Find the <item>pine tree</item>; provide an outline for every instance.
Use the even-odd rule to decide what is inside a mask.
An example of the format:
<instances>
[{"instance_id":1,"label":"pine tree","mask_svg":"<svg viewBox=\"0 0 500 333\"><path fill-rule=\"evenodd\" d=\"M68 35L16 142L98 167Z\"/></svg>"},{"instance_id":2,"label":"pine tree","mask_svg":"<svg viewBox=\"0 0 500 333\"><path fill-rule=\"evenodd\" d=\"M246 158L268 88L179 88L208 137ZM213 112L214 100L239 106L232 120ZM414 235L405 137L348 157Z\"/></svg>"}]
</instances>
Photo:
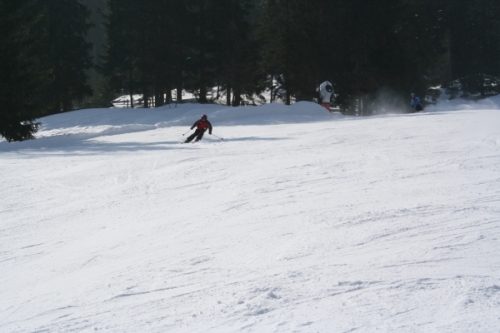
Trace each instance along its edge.
<instances>
[{"instance_id":1,"label":"pine tree","mask_svg":"<svg viewBox=\"0 0 500 333\"><path fill-rule=\"evenodd\" d=\"M133 107L133 95L137 93L143 95L144 107L150 107L149 101L154 99L156 107L165 104L164 95L167 94L167 102L171 99L170 92L173 87L177 88L177 101L182 100L182 91L188 66L189 54L194 32L188 13L186 1L166 0L151 0L140 4L135 1L117 0L110 0L109 5L109 13L107 17L106 29L109 42L102 60L100 68L101 73L110 78L111 84L117 92L123 89L129 92Z\"/></svg>"},{"instance_id":2,"label":"pine tree","mask_svg":"<svg viewBox=\"0 0 500 333\"><path fill-rule=\"evenodd\" d=\"M215 39L216 75L218 83L226 93L226 105L239 106L242 102L242 94L249 97L259 91L258 86L259 78L257 65L258 55L256 42L252 37L252 26L249 20L249 14L252 7L250 1L230 0L224 0L217 2L218 9L216 9L212 18L215 25Z\"/></svg>"},{"instance_id":3,"label":"pine tree","mask_svg":"<svg viewBox=\"0 0 500 333\"><path fill-rule=\"evenodd\" d=\"M103 56L99 69L101 73L109 79L111 87L118 91L125 90L130 96L130 107L134 108L134 100L133 96L138 90L137 65L138 57L138 43L137 30L135 24L136 19L134 14L137 12L136 2L123 0L109 0L108 4L109 12L106 16L106 31L108 43L105 48L105 53Z\"/></svg>"},{"instance_id":4,"label":"pine tree","mask_svg":"<svg viewBox=\"0 0 500 333\"><path fill-rule=\"evenodd\" d=\"M208 88L214 86L215 82L215 64L216 60L214 55L215 51L214 38L215 40L215 23L212 19L217 4L217 0L186 0L186 7L188 10L188 22L195 29L191 30L193 34L188 45L188 54L189 61L187 67L186 88L191 91L195 92L200 103L208 103L207 95Z\"/></svg>"},{"instance_id":5,"label":"pine tree","mask_svg":"<svg viewBox=\"0 0 500 333\"><path fill-rule=\"evenodd\" d=\"M48 82L46 73L40 70L40 44L44 39L44 32L40 25L43 13L35 0L0 0L0 50L0 135L9 141L20 141L34 138L38 125L35 120L45 112L40 95L40 87L45 86Z\"/></svg>"},{"instance_id":6,"label":"pine tree","mask_svg":"<svg viewBox=\"0 0 500 333\"><path fill-rule=\"evenodd\" d=\"M190 40L194 34L195 27L190 23L186 2L178 0L168 0L166 21L168 26L168 38L163 39L168 43L168 58L170 62L169 73L169 86L176 87L176 103L182 102L182 92L184 87L186 74L190 61L189 50L190 44Z\"/></svg>"},{"instance_id":7,"label":"pine tree","mask_svg":"<svg viewBox=\"0 0 500 333\"><path fill-rule=\"evenodd\" d=\"M329 80L334 83L337 96L336 102L345 110L353 109L354 105L361 105L365 112L372 112L377 106L367 101L374 100L381 90L389 90L398 95L409 95L410 91L420 91L425 95L427 88L438 83L439 72L437 65L443 51L441 46L442 32L438 33L431 27L434 18L431 14L434 1L390 0L380 1L354 0L350 1L336 0L287 1L269 0L264 4L259 33L262 45L263 65L267 74L277 74L284 89L298 100L310 100L315 95L314 88L322 81ZM289 95L284 100L289 103Z\"/></svg>"},{"instance_id":8,"label":"pine tree","mask_svg":"<svg viewBox=\"0 0 500 333\"><path fill-rule=\"evenodd\" d=\"M48 39L42 50L46 55L44 63L45 68L50 69L53 76L52 84L48 86L46 94L51 100L53 107L52 112L56 113L75 109L73 103L82 101L84 97L93 94L88 82L87 70L92 67L92 59L90 54L91 46L85 39L90 26L88 20L90 13L87 7L76 0L39 0L46 10L46 24L48 28Z\"/></svg>"},{"instance_id":9,"label":"pine tree","mask_svg":"<svg viewBox=\"0 0 500 333\"><path fill-rule=\"evenodd\" d=\"M97 66L99 65L100 57L104 52L104 47L107 43L104 27L104 15L107 11L107 0L79 0L91 11L90 20L91 26L86 37L87 42L93 46L91 51L93 66L88 72L90 85L94 92L91 100L94 104L101 100L101 96L97 94L96 90L100 90L102 94L102 85L103 79L97 70ZM110 100L104 102L104 104L100 103L103 106L109 104Z\"/></svg>"},{"instance_id":10,"label":"pine tree","mask_svg":"<svg viewBox=\"0 0 500 333\"><path fill-rule=\"evenodd\" d=\"M280 98L284 100L286 105L290 105L291 101L291 97L295 92L294 86L298 78L294 74L294 70L291 58L295 50L292 44L294 21L293 23L294 9L297 1L293 0L270 0L265 2L262 9L259 33L259 38L262 50L262 66L265 73L270 73L271 77L275 77L286 94Z\"/></svg>"},{"instance_id":11,"label":"pine tree","mask_svg":"<svg viewBox=\"0 0 500 333\"><path fill-rule=\"evenodd\" d=\"M425 95L430 86L437 85L440 72L436 66L444 50L441 46L440 37L432 27L433 18L430 14L430 1L374 1L354 0L348 3L339 1L335 21L337 30L342 33L335 35L336 53L340 54L336 59L335 69L337 85L337 101L346 112L358 112L366 114L383 111L377 100L382 92L387 92L391 95L407 98L410 92L415 91Z\"/></svg>"},{"instance_id":12,"label":"pine tree","mask_svg":"<svg viewBox=\"0 0 500 333\"><path fill-rule=\"evenodd\" d=\"M467 9L465 21L466 31L464 31L462 50L465 60L465 70L464 77L460 78L465 94L479 94L481 98L487 97L488 95L500 93L500 73L499 69L500 57L500 37L498 29L498 23L500 19L500 5L498 1L484 0L473 0Z\"/></svg>"}]
</instances>

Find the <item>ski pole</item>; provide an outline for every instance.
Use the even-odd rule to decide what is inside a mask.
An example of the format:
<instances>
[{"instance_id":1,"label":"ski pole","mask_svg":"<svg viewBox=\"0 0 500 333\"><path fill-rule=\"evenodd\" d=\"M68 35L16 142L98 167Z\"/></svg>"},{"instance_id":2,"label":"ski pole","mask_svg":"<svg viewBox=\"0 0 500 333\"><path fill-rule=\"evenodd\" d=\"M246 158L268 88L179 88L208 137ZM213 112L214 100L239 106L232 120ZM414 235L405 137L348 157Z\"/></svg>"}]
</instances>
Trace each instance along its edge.
<instances>
[{"instance_id":1,"label":"ski pole","mask_svg":"<svg viewBox=\"0 0 500 333\"><path fill-rule=\"evenodd\" d=\"M223 138L216 135L211 134L214 136L222 140L225 140Z\"/></svg>"},{"instance_id":2,"label":"ski pole","mask_svg":"<svg viewBox=\"0 0 500 333\"><path fill-rule=\"evenodd\" d=\"M187 133L191 131L191 129L190 129L185 133L184 132L183 136L187 134Z\"/></svg>"}]
</instances>

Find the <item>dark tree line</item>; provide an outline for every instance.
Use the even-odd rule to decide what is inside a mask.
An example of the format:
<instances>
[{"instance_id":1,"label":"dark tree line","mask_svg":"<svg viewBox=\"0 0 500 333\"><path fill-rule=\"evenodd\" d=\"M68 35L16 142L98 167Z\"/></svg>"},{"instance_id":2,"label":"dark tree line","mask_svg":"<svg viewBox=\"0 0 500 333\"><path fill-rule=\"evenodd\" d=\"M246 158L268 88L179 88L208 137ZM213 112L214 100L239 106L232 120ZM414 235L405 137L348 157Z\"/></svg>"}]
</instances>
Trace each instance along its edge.
<instances>
[{"instance_id":1,"label":"dark tree line","mask_svg":"<svg viewBox=\"0 0 500 333\"><path fill-rule=\"evenodd\" d=\"M500 2L495 0L471 0L458 2L450 0L443 0L443 26L446 30L445 43L447 50L447 63L449 71L449 83L447 87L452 94L460 91L466 96L473 94L479 94L482 98L500 93Z\"/></svg>"},{"instance_id":2,"label":"dark tree line","mask_svg":"<svg viewBox=\"0 0 500 333\"><path fill-rule=\"evenodd\" d=\"M195 92L200 103L206 103L208 89L217 85L219 94L226 93L228 103L239 105L242 93L254 94L258 79L256 64L257 60L257 46L251 38L254 29L247 19L250 8L250 2L241 0L151 0L140 3L130 0L109 0L109 13L107 20L108 44L101 67L101 72L110 79L115 90L126 89L133 103L132 94L142 94L144 101L144 106L148 108L150 97L154 97L155 105L160 106L171 99L170 92L176 88L178 101L182 99L181 91L185 89ZM234 90L233 101L230 97Z\"/></svg>"},{"instance_id":3,"label":"dark tree line","mask_svg":"<svg viewBox=\"0 0 500 333\"><path fill-rule=\"evenodd\" d=\"M131 97L136 94L143 96L143 107L160 106L173 100L182 101L182 90L193 92L201 104L216 99L232 106L242 105L244 97L258 96L266 88L272 91L271 100L282 99L287 105L296 100L312 100L317 97L316 88L321 81L330 80L335 86L335 102L343 112L370 113L382 107L377 97L383 92L391 97L396 107L404 108L411 91L428 98L435 97L436 87L445 87L454 97L458 94L470 98L481 98L500 93L500 2L495 0L194 0L107 0L107 10L105 14L107 43L97 69L106 80L106 86L110 93L126 92ZM0 36L3 46L0 50L0 134L9 140L31 139L37 127L36 119L43 115L72 110L79 101L92 94L86 74L91 66L90 44L84 40L90 27L89 9L78 0L0 0Z\"/></svg>"},{"instance_id":4,"label":"dark tree line","mask_svg":"<svg viewBox=\"0 0 500 333\"><path fill-rule=\"evenodd\" d=\"M38 48L42 42L34 32L41 23L43 16L36 6L34 0L25 0L21 1L0 1L0 42L2 46L0 54L0 134L10 141L19 141L32 138L37 128L36 119L42 106L40 84L45 84L47 76L39 70L41 59L37 56Z\"/></svg>"},{"instance_id":5,"label":"dark tree line","mask_svg":"<svg viewBox=\"0 0 500 333\"><path fill-rule=\"evenodd\" d=\"M76 0L0 0L0 36L1 40L0 57L0 135L10 141L20 141L32 138L37 129L36 118L49 114L73 110L73 102L81 100L92 92L87 82L87 70L92 66L89 52L91 45L84 40L90 25L88 21L89 10Z\"/></svg>"},{"instance_id":6,"label":"dark tree line","mask_svg":"<svg viewBox=\"0 0 500 333\"><path fill-rule=\"evenodd\" d=\"M241 105L243 96L259 94L264 88L272 88L272 99L279 98L289 105L292 100L312 100L316 95L315 87L326 78L334 82L337 95L335 101L343 111L369 113L378 108L377 97L383 92L406 99L412 91L431 98L438 93L430 87L444 86L451 91L460 90L464 95L479 94L483 97L497 93L497 84L500 44L498 25L500 13L497 2L490 0L453 1L449 0L382 0L378 1L356 0L267 0L263 1L223 0L152 0L140 11L133 0L110 0L110 12L108 29L109 47L104 59L103 72L115 82L115 88L123 88L130 93L144 96L144 105L148 107L149 97L155 96L156 105L162 105L164 95L168 97L172 87L179 93L183 89L194 92L201 103L208 102L207 89L217 87L216 99L225 96L227 105ZM127 57L121 49L127 44L136 56ZM128 38L125 33L126 28L134 32ZM128 13L134 16L124 20L121 16ZM115 51L122 60L115 61ZM158 36L153 35L160 29L164 31ZM140 45L142 40L155 41ZM125 20L129 25L120 28ZM124 69L126 64L130 66L127 73ZM149 78L149 83L140 78ZM148 52L147 46L153 46Z\"/></svg>"}]
</instances>

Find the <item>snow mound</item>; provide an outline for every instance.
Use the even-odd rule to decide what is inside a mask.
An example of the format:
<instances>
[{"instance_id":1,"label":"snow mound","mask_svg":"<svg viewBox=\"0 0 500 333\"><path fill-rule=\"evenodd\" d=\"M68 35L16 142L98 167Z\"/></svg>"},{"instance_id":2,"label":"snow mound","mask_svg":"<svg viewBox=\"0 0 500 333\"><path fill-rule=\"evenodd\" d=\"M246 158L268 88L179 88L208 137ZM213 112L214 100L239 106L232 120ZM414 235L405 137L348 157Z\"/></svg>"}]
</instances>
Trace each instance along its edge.
<instances>
[{"instance_id":1,"label":"snow mound","mask_svg":"<svg viewBox=\"0 0 500 333\"><path fill-rule=\"evenodd\" d=\"M437 104L427 107L425 111L447 111L470 110L484 110L488 109L493 110L500 110L500 95L476 101L459 98L454 99L450 100L446 94L442 94Z\"/></svg>"},{"instance_id":2,"label":"snow mound","mask_svg":"<svg viewBox=\"0 0 500 333\"><path fill-rule=\"evenodd\" d=\"M70 134L87 135L92 138L98 135L109 135L129 133L151 130L164 127L177 126L190 126L205 113L214 126L230 125L234 126L257 125L269 125L293 123L300 123L326 121L343 117L342 115L329 113L322 107L315 103L307 102L300 102L289 106L276 103L253 107L230 107L212 104L205 105L193 104L169 105L152 109L127 109L121 108L80 110L46 117L39 119L42 124L37 134L38 138Z\"/></svg>"}]
</instances>

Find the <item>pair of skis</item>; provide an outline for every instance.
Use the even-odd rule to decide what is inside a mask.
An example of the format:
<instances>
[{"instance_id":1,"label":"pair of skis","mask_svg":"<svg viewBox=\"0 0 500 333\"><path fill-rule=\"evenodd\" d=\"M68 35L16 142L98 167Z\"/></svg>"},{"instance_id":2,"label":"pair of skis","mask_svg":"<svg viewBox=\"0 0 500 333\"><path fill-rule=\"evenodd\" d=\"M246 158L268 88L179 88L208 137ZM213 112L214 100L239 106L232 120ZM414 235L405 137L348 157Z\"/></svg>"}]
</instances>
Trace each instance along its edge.
<instances>
[{"instance_id":1,"label":"pair of skis","mask_svg":"<svg viewBox=\"0 0 500 333\"><path fill-rule=\"evenodd\" d=\"M222 140L223 140L225 139L216 135L210 134L211 135ZM201 141L199 140L194 140L196 141L187 142L183 141L185 142L179 142L182 143L194 143L198 141ZM190 130L189 131L183 134L183 136L187 134Z\"/></svg>"}]
</instances>

